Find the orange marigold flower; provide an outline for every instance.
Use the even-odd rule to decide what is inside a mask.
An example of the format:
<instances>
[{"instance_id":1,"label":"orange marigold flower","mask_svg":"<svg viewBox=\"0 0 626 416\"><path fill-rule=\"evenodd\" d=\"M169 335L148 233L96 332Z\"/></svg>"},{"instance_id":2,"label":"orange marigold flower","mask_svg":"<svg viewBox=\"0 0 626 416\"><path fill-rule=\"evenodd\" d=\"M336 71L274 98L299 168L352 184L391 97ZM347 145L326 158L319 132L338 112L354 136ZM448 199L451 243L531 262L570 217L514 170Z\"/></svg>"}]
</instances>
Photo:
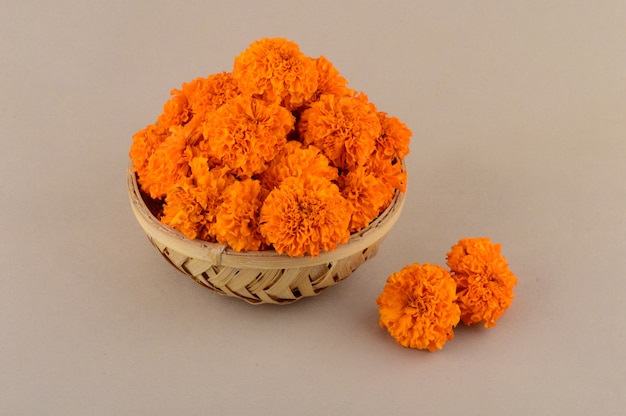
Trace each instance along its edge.
<instances>
[{"instance_id":1,"label":"orange marigold flower","mask_svg":"<svg viewBox=\"0 0 626 416\"><path fill-rule=\"evenodd\" d=\"M206 189L213 193L217 192L220 193L229 185L236 180L227 167L212 164L212 161L204 157L200 156L198 157L194 157L190 160L189 164L191 171L190 179L195 186Z\"/></svg>"},{"instance_id":2,"label":"orange marigold flower","mask_svg":"<svg viewBox=\"0 0 626 416\"><path fill-rule=\"evenodd\" d=\"M386 185L388 189L388 202L390 202L393 196L395 189L405 193L408 176L406 170L399 159L395 158L390 158L381 153L375 152L374 154L366 163L367 168L377 177L381 179Z\"/></svg>"},{"instance_id":3,"label":"orange marigold flower","mask_svg":"<svg viewBox=\"0 0 626 416\"><path fill-rule=\"evenodd\" d=\"M134 134L132 138L132 142L129 155L133 162L134 169L140 179L149 174L147 168L149 159L157 148L163 143L170 134L168 129L156 124L152 124Z\"/></svg>"},{"instance_id":4,"label":"orange marigold flower","mask_svg":"<svg viewBox=\"0 0 626 416\"><path fill-rule=\"evenodd\" d=\"M304 110L298 125L298 131L304 143L316 145L337 167L344 169L353 169L357 166L364 164L374 151L376 140L380 135L381 127L376 109L373 104L369 103L366 96L362 95L355 97L350 96L338 97L331 95L322 95L318 101L312 103L310 107Z\"/></svg>"},{"instance_id":5,"label":"orange marigold flower","mask_svg":"<svg viewBox=\"0 0 626 416\"><path fill-rule=\"evenodd\" d=\"M277 104L267 104L260 100L240 95L230 100L217 110L209 114L204 124L203 132L211 155L219 160L241 177L249 177L264 170L266 166L279 152L286 142L287 135L293 128L295 118L289 111Z\"/></svg>"},{"instance_id":6,"label":"orange marigold flower","mask_svg":"<svg viewBox=\"0 0 626 416\"><path fill-rule=\"evenodd\" d=\"M389 158L396 158L403 159L409 152L409 146L412 133L405 124L396 117L390 117L384 112L379 112L379 117L381 125L381 133L376 142L376 151L383 154Z\"/></svg>"},{"instance_id":7,"label":"orange marigold flower","mask_svg":"<svg viewBox=\"0 0 626 416\"><path fill-rule=\"evenodd\" d=\"M176 229L191 239L206 237L206 231L207 222L205 214L206 212L206 195L200 188L187 186L181 184L174 188L167 194L163 208L163 214L160 219L162 223Z\"/></svg>"},{"instance_id":8,"label":"orange marigold flower","mask_svg":"<svg viewBox=\"0 0 626 416\"><path fill-rule=\"evenodd\" d=\"M440 266L427 264L415 264L404 266L401 271L394 273L388 277L387 282L377 301L380 317L380 325L388 330L389 334L402 346L420 349L427 349L432 352L443 347L446 342L454 338L453 328L458 324L460 316L459 306L455 303L456 295L456 285L449 272Z\"/></svg>"},{"instance_id":9,"label":"orange marigold flower","mask_svg":"<svg viewBox=\"0 0 626 416\"><path fill-rule=\"evenodd\" d=\"M182 85L182 91L188 100L190 108L193 114L199 116L203 119L207 114L216 110L224 104L239 94L237 84L231 73L225 72L212 74L205 78L200 77Z\"/></svg>"},{"instance_id":10,"label":"orange marigold flower","mask_svg":"<svg viewBox=\"0 0 626 416\"><path fill-rule=\"evenodd\" d=\"M228 169L223 167L210 169L207 159L200 157L195 157L190 163L191 175L179 181L166 197L161 222L178 230L191 239L200 239L210 241L214 241L210 228L215 219L217 208L222 202L222 194L227 187L236 180L230 173Z\"/></svg>"},{"instance_id":11,"label":"orange marigold flower","mask_svg":"<svg viewBox=\"0 0 626 416\"><path fill-rule=\"evenodd\" d=\"M328 94L338 96L352 96L356 95L356 91L347 87L348 82L339 72L329 60L323 56L319 56L315 61L318 72L318 85L317 89L310 99L311 102L318 100L321 95Z\"/></svg>"},{"instance_id":12,"label":"orange marigold flower","mask_svg":"<svg viewBox=\"0 0 626 416\"><path fill-rule=\"evenodd\" d=\"M318 256L322 250L327 251L333 250L341 243L347 242L350 236L348 228L351 214L347 202L341 195L337 185L324 178L309 176L304 178L292 177L285 178L279 186L271 191L261 208L260 229L268 244L272 244L277 253L286 253L291 256L302 256L306 254L313 256Z\"/></svg>"},{"instance_id":13,"label":"orange marigold flower","mask_svg":"<svg viewBox=\"0 0 626 416\"><path fill-rule=\"evenodd\" d=\"M157 117L157 124L162 127L168 128L172 126L181 126L187 123L191 119L193 115L186 95L181 91L175 89L171 91L171 98L164 104L162 113Z\"/></svg>"},{"instance_id":14,"label":"orange marigold flower","mask_svg":"<svg viewBox=\"0 0 626 416\"><path fill-rule=\"evenodd\" d=\"M323 155L319 149L314 146L306 146L297 141L293 140L286 143L282 150L272 161L267 169L259 176L263 183L270 190L280 185L283 180L288 177L302 177L306 175L318 176L333 181L337 179L338 175L337 168L331 166L329 160Z\"/></svg>"},{"instance_id":15,"label":"orange marigold flower","mask_svg":"<svg viewBox=\"0 0 626 416\"><path fill-rule=\"evenodd\" d=\"M148 164L145 170L145 174L138 179L143 191L149 193L152 198L157 199L164 197L176 184L180 179L186 177L189 171L188 159L186 155L187 143L187 137L184 131L184 127L174 126L170 128L171 133L166 140L161 143L155 150L148 161Z\"/></svg>"},{"instance_id":16,"label":"orange marigold flower","mask_svg":"<svg viewBox=\"0 0 626 416\"><path fill-rule=\"evenodd\" d=\"M350 232L356 232L369 225L390 202L390 196L393 197L393 192L389 195L389 189L383 181L370 172L364 167L358 167L355 171L350 171L340 177L340 188L344 197L349 203L353 212L350 223Z\"/></svg>"},{"instance_id":17,"label":"orange marigold flower","mask_svg":"<svg viewBox=\"0 0 626 416\"><path fill-rule=\"evenodd\" d=\"M501 255L501 244L494 244L487 238L467 238L459 240L447 255L447 264L457 285L458 304L461 310L461 319L465 324L470 325L484 321L486 328L496 326L496 321L510 306L514 297L513 288L517 283L517 277L510 271L505 257Z\"/></svg>"},{"instance_id":18,"label":"orange marigold flower","mask_svg":"<svg viewBox=\"0 0 626 416\"><path fill-rule=\"evenodd\" d=\"M281 104L289 110L295 110L309 100L317 88L318 78L316 62L302 53L296 43L282 38L264 38L253 43L234 60L233 75L241 92L246 95L257 96L268 102Z\"/></svg>"},{"instance_id":19,"label":"orange marigold flower","mask_svg":"<svg viewBox=\"0 0 626 416\"><path fill-rule=\"evenodd\" d=\"M259 210L266 192L259 181L248 178L243 180L234 182L224 190L222 204L216 209L215 222L211 227L212 233L219 242L228 245L236 251L251 250L259 250L263 242L263 238L258 229Z\"/></svg>"}]
</instances>

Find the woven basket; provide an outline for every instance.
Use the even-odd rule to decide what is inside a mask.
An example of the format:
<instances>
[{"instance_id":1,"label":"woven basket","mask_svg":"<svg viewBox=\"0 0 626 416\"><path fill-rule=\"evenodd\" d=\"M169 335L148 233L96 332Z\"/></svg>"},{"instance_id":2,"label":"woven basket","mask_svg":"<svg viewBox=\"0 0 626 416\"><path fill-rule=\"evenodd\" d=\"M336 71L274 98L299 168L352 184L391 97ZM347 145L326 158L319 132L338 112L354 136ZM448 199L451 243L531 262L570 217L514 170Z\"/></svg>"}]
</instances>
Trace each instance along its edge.
<instances>
[{"instance_id":1,"label":"woven basket","mask_svg":"<svg viewBox=\"0 0 626 416\"><path fill-rule=\"evenodd\" d=\"M127 173L127 184L132 209L140 225L150 241L170 264L178 270L198 283L221 294L242 299L251 304L269 303L274 304L288 304L305 297L314 296L347 277L362 264L376 254L379 246L400 215L404 201L404 193L397 192L388 208L366 228L352 235L349 241L330 252L322 253L317 257L292 257L270 250L254 252L238 252L222 244L189 239L179 232L163 224L152 215L141 196L131 161Z\"/></svg>"}]
</instances>

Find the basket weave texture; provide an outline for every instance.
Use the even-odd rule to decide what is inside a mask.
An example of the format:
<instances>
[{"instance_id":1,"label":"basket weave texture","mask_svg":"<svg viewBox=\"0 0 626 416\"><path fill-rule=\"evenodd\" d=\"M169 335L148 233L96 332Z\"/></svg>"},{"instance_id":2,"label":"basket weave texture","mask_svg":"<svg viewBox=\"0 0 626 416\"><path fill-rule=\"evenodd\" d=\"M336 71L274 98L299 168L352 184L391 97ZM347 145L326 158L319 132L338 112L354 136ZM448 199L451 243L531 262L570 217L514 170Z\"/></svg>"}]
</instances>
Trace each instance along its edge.
<instances>
[{"instance_id":1,"label":"basket weave texture","mask_svg":"<svg viewBox=\"0 0 626 416\"><path fill-rule=\"evenodd\" d=\"M238 252L225 245L187 238L181 233L161 223L148 209L140 193L131 161L127 173L127 185L133 213L152 244L172 266L201 285L221 294L241 299L252 304L290 304L302 298L316 295L346 278L364 262L376 255L378 248L400 215L404 202L404 193L397 192L388 208L366 228L352 235L349 241L330 252L321 253L318 257L293 257L270 250L251 252Z\"/></svg>"}]
</instances>

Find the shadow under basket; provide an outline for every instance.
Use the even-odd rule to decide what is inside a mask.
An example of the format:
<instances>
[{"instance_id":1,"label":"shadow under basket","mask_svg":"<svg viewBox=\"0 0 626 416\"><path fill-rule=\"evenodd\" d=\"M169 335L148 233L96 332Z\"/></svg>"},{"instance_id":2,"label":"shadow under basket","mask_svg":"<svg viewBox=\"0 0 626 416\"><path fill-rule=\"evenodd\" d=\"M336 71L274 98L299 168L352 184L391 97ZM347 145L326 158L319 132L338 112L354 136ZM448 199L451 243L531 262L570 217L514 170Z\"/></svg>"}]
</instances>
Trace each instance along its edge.
<instances>
[{"instance_id":1,"label":"shadow under basket","mask_svg":"<svg viewBox=\"0 0 626 416\"><path fill-rule=\"evenodd\" d=\"M131 161L127 173L127 184L132 210L149 240L172 266L201 285L221 294L241 299L252 304L288 304L305 297L315 296L346 278L364 262L375 256L381 243L399 217L404 203L405 195L397 190L389 207L376 218L370 225L359 232L352 234L350 240L330 252L325 252L316 257L293 257L270 250L238 252L225 245L198 240L191 240L178 231L161 223L150 211L140 193Z\"/></svg>"}]
</instances>

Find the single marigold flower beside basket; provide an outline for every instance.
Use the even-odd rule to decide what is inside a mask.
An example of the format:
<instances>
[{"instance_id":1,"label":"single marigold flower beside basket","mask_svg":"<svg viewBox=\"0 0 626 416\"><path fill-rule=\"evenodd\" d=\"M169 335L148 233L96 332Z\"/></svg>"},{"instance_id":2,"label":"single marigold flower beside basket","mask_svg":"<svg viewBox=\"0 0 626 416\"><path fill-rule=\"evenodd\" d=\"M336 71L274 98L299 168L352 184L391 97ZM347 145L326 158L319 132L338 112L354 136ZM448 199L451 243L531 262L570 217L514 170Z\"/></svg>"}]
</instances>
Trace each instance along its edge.
<instances>
[{"instance_id":1,"label":"single marigold flower beside basket","mask_svg":"<svg viewBox=\"0 0 626 416\"><path fill-rule=\"evenodd\" d=\"M153 122L133 135L129 156L128 185L133 211L149 239L170 263L197 282L222 294L240 298L252 303L289 303L306 296L313 296L348 276L362 263L372 257L401 212L407 177L404 159L408 153L411 131L397 118L377 109L364 93L349 88L347 81L326 57L313 58L302 53L296 43L282 38L266 38L254 42L234 59L232 70L197 78L174 90Z\"/></svg>"},{"instance_id":2,"label":"single marigold flower beside basket","mask_svg":"<svg viewBox=\"0 0 626 416\"><path fill-rule=\"evenodd\" d=\"M450 269L457 286L458 303L461 311L461 320L467 325L484 322L484 326L488 328L496 325L496 321L510 306L514 297L513 288L517 283L517 279L508 266L506 259L501 253L501 244L493 244L489 238L467 238L459 240L447 255L447 264Z\"/></svg>"},{"instance_id":3,"label":"single marigold flower beside basket","mask_svg":"<svg viewBox=\"0 0 626 416\"><path fill-rule=\"evenodd\" d=\"M458 324L460 317L460 310L456 302L456 285L449 272L440 266L427 264L416 264L405 266L401 271L391 274L377 302L380 316L380 325L388 330L389 334L401 345L405 347L420 349L427 349L432 352L442 348L447 341L454 338L453 328Z\"/></svg>"}]
</instances>

